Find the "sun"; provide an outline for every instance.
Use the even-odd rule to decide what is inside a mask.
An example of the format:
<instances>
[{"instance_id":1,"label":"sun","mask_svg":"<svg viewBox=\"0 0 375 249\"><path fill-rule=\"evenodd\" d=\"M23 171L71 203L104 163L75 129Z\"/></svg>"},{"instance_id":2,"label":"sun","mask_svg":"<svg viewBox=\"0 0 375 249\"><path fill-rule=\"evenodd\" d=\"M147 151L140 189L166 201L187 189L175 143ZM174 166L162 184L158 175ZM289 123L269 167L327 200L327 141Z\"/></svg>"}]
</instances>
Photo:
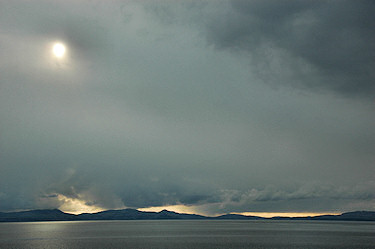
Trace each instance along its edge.
<instances>
[{"instance_id":1,"label":"sun","mask_svg":"<svg viewBox=\"0 0 375 249\"><path fill-rule=\"evenodd\" d=\"M63 58L65 56L66 50L66 46L62 43L55 43L53 46L52 51L55 57L59 58Z\"/></svg>"}]
</instances>

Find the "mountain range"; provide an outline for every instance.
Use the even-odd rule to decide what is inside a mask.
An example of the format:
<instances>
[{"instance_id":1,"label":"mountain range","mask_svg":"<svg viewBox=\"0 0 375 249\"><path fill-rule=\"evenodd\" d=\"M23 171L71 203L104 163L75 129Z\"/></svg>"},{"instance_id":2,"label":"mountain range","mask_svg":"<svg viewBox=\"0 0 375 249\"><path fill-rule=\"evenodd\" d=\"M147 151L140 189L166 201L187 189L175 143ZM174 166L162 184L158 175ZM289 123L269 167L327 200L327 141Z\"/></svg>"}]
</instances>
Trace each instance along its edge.
<instances>
[{"instance_id":1,"label":"mountain range","mask_svg":"<svg viewBox=\"0 0 375 249\"><path fill-rule=\"evenodd\" d=\"M180 219L186 220L191 219L197 220L198 219L234 220L326 220L349 221L375 221L375 211L361 211L349 212L338 215L326 215L309 217L278 217L266 218L255 216L248 216L236 214L227 214L214 217L202 216L203 215L178 213L165 210L158 212L145 212L134 209L110 210L94 213L85 213L77 215L65 213L58 209L47 209L43 210L35 210L16 212L0 212L0 222L19 222L42 221L71 221L94 220L148 220L171 219L175 220Z\"/></svg>"}]
</instances>

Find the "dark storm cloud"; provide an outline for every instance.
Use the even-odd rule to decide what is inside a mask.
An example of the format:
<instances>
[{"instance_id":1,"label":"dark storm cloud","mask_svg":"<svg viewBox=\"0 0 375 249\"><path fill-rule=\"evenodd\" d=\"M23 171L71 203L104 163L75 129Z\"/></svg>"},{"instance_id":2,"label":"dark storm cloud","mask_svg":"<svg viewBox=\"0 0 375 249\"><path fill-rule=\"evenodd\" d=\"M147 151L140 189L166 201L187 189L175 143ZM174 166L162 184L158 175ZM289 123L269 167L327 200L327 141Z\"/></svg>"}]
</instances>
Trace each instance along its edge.
<instances>
[{"instance_id":1,"label":"dark storm cloud","mask_svg":"<svg viewBox=\"0 0 375 249\"><path fill-rule=\"evenodd\" d=\"M104 208L143 207L181 204L201 207L195 209L210 213L245 211L326 211L360 209L374 209L374 152L375 143L373 105L367 98L345 98L336 91L352 96L360 94L369 96L372 91L371 55L373 31L365 31L372 21L364 2L275 2L264 1L240 2L125 2L109 1L104 3L88 1L44 2L2 1L0 6L0 210L61 207L59 196L83 200L86 204ZM51 58L50 44L57 40L67 43L68 55L62 63ZM341 40L349 35L344 30L349 30L351 39ZM334 91L315 91L327 88ZM287 86L274 89L275 85ZM363 17L356 15L362 10Z\"/></svg>"},{"instance_id":2,"label":"dark storm cloud","mask_svg":"<svg viewBox=\"0 0 375 249\"><path fill-rule=\"evenodd\" d=\"M227 11L215 17L208 25L207 33L208 41L219 48L235 50L245 53L251 60L251 66L254 72L259 74L274 84L293 84L297 86L318 89L327 89L334 90L347 95L370 95L374 94L375 38L373 30L375 23L374 11L375 5L373 1L256 1L247 1L235 0Z\"/></svg>"}]
</instances>

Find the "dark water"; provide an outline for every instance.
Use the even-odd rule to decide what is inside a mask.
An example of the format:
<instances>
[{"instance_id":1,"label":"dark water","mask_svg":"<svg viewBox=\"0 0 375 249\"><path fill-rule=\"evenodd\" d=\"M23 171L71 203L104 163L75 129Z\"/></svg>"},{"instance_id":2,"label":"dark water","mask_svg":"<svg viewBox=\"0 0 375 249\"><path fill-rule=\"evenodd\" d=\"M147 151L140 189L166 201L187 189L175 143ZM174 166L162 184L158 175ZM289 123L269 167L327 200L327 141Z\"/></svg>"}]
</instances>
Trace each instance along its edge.
<instances>
[{"instance_id":1,"label":"dark water","mask_svg":"<svg viewBox=\"0 0 375 249\"><path fill-rule=\"evenodd\" d=\"M302 249L325 248L346 249L350 248L363 249L375 248L375 222L290 221L190 221L161 220L157 221L94 221L10 223L0 223L0 248L18 249L39 248L51 249L78 248L88 248L92 249L103 248L109 249L118 248L145 249L166 249L170 248L189 249L195 248L200 249L214 249L251 248L258 249L271 248L275 249L284 248L295 248Z\"/></svg>"}]
</instances>

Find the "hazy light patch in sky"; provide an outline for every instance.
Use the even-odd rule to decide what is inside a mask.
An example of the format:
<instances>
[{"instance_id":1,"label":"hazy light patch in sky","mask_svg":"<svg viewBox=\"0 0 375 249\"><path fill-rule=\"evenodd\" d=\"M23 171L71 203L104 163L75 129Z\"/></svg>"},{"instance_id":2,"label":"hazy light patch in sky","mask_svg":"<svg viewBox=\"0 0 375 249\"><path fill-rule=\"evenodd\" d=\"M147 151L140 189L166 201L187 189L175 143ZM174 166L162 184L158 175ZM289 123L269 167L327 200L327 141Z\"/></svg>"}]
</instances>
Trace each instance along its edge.
<instances>
[{"instance_id":1,"label":"hazy light patch in sky","mask_svg":"<svg viewBox=\"0 0 375 249\"><path fill-rule=\"evenodd\" d=\"M52 49L54 56L58 58L58 59L62 59L65 55L66 51L66 46L62 43L58 42L53 45L53 49Z\"/></svg>"},{"instance_id":2,"label":"hazy light patch in sky","mask_svg":"<svg viewBox=\"0 0 375 249\"><path fill-rule=\"evenodd\" d=\"M239 213L235 212L231 214L238 214L248 216L255 216L267 218L278 217L306 217L311 216L309 217L324 215L337 215L342 213L326 212L322 212L318 213L312 212L245 212Z\"/></svg>"},{"instance_id":3,"label":"hazy light patch in sky","mask_svg":"<svg viewBox=\"0 0 375 249\"><path fill-rule=\"evenodd\" d=\"M98 207L94 205L87 205L86 201L77 198L73 198L67 197L61 194L57 194L57 199L62 203L59 209L64 212L73 214L90 213L94 213L102 211L106 210L105 209Z\"/></svg>"},{"instance_id":4,"label":"hazy light patch in sky","mask_svg":"<svg viewBox=\"0 0 375 249\"><path fill-rule=\"evenodd\" d=\"M87 61L72 45L68 40L60 39L55 39L52 37L47 37L42 39L38 44L36 41L34 46L38 47L42 57L38 57L38 60L34 60L41 65L35 69L39 71L39 77L44 80L39 81L44 82L49 84L70 85L78 86L84 83L87 78L92 74L87 71Z\"/></svg>"}]
</instances>

